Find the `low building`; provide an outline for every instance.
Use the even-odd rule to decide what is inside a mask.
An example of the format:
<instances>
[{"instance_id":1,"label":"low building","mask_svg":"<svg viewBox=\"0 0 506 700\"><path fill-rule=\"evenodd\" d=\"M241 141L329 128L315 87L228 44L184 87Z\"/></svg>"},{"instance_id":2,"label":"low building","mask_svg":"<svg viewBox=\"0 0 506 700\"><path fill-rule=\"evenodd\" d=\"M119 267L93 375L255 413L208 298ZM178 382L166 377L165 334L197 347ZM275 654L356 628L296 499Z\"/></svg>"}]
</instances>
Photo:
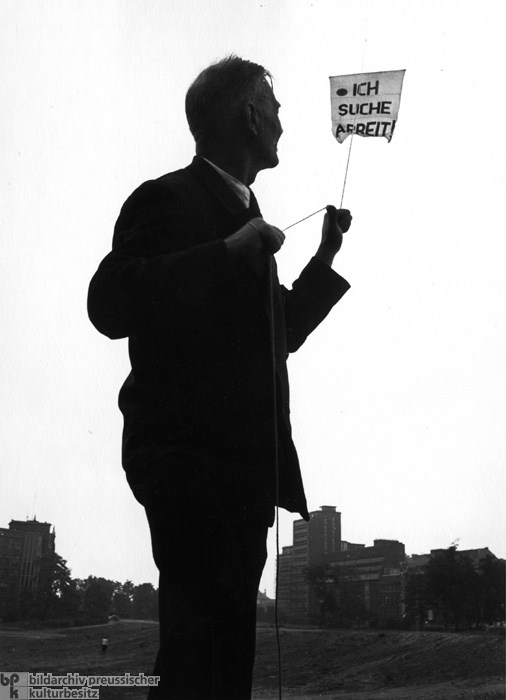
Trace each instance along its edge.
<instances>
[{"instance_id":1,"label":"low building","mask_svg":"<svg viewBox=\"0 0 506 700\"><path fill-rule=\"evenodd\" d=\"M266 618L271 616L274 617L274 611L276 603L275 600L268 597L265 590L264 592L258 591L257 598L257 616L259 619Z\"/></svg>"},{"instance_id":2,"label":"low building","mask_svg":"<svg viewBox=\"0 0 506 700\"><path fill-rule=\"evenodd\" d=\"M403 604L402 571L405 559L405 545L397 540L376 539L373 546L356 548L343 551L334 557L331 567L336 573L336 579L353 590L357 606L363 619L375 619L379 622L384 622L388 620L401 620L403 613Z\"/></svg>"}]
</instances>

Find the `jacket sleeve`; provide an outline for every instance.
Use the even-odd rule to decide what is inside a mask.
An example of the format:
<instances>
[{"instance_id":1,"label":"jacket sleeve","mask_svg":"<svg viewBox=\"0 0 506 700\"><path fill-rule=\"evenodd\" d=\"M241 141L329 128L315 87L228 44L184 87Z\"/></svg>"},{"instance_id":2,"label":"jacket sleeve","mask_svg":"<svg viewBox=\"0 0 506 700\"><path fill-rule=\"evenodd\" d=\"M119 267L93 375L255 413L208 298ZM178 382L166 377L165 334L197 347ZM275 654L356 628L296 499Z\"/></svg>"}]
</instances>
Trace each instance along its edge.
<instances>
[{"instance_id":1,"label":"jacket sleeve","mask_svg":"<svg viewBox=\"0 0 506 700\"><path fill-rule=\"evenodd\" d=\"M180 316L191 316L192 310L205 308L210 299L229 292L235 285L234 271L225 244L221 239L193 245L192 240L198 240L199 225L182 196L168 186L157 181L149 181L138 188L124 204L115 227L112 251L102 261L91 281L88 294L88 315L97 330L112 339L127 337L149 329L160 328L170 332L170 325Z\"/></svg>"},{"instance_id":2,"label":"jacket sleeve","mask_svg":"<svg viewBox=\"0 0 506 700\"><path fill-rule=\"evenodd\" d=\"M316 258L312 258L290 290L282 288L286 328L288 352L295 352L304 342L308 336L324 319L333 307L342 297L350 287L349 283L327 265Z\"/></svg>"}]
</instances>

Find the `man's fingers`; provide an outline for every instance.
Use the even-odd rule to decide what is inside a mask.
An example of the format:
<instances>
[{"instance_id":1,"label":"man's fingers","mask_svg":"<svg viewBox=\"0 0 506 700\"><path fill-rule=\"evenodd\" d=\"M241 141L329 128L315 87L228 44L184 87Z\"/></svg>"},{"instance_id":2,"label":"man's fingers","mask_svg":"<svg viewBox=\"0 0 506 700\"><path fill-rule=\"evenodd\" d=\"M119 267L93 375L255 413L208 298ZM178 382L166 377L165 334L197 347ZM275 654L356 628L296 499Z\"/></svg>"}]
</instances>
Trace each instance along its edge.
<instances>
[{"instance_id":1,"label":"man's fingers","mask_svg":"<svg viewBox=\"0 0 506 700\"><path fill-rule=\"evenodd\" d=\"M279 229L264 222L263 221L263 226L259 227L259 231L265 251L270 254L273 254L279 250L285 241L285 234Z\"/></svg>"},{"instance_id":2,"label":"man's fingers","mask_svg":"<svg viewBox=\"0 0 506 700\"><path fill-rule=\"evenodd\" d=\"M350 211L346 209L338 209L332 205L327 205L326 209L327 211L325 218L326 222L331 226L338 225L342 232L346 232L350 228L351 224L352 218Z\"/></svg>"},{"instance_id":3,"label":"man's fingers","mask_svg":"<svg viewBox=\"0 0 506 700\"><path fill-rule=\"evenodd\" d=\"M343 233L347 232L351 226L352 218L350 211L346 209L337 210L337 218L338 224L341 229Z\"/></svg>"},{"instance_id":4,"label":"man's fingers","mask_svg":"<svg viewBox=\"0 0 506 700\"><path fill-rule=\"evenodd\" d=\"M331 205L327 205L326 209L326 213L324 217L324 225L331 227L329 228L334 228L339 225L338 216L338 211L335 206Z\"/></svg>"}]
</instances>

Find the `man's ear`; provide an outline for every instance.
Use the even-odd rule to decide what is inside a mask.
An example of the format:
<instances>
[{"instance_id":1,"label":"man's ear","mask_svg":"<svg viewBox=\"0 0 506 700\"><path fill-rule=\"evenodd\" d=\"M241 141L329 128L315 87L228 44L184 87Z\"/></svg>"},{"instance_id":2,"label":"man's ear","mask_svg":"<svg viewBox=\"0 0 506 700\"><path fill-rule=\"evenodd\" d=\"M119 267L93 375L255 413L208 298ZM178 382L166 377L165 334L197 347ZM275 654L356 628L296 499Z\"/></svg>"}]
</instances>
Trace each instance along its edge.
<instances>
[{"instance_id":1,"label":"man's ear","mask_svg":"<svg viewBox=\"0 0 506 700\"><path fill-rule=\"evenodd\" d=\"M247 102L244 108L245 123L249 132L256 136L258 135L259 123L259 115L258 110L255 104L251 102Z\"/></svg>"}]
</instances>

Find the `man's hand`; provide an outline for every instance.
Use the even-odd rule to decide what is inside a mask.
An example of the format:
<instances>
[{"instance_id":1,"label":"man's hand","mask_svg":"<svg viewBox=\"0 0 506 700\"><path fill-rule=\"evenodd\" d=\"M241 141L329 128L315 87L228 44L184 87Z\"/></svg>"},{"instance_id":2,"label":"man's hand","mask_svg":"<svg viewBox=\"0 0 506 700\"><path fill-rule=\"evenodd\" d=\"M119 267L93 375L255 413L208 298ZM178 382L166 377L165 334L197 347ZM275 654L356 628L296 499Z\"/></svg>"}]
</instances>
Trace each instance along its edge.
<instances>
[{"instance_id":1,"label":"man's hand","mask_svg":"<svg viewBox=\"0 0 506 700\"><path fill-rule=\"evenodd\" d=\"M266 259L266 254L274 254L280 249L284 242L285 236L283 232L277 228L267 224L262 218L258 217L251 220L235 233L225 239L225 243L231 255L235 258L241 260L248 261L258 274L265 267Z\"/></svg>"},{"instance_id":2,"label":"man's hand","mask_svg":"<svg viewBox=\"0 0 506 700\"><path fill-rule=\"evenodd\" d=\"M341 247L344 233L348 231L351 225L352 217L349 210L345 209L336 209L333 205L328 205L326 214L323 222L321 243L315 256L327 264L331 265L335 256Z\"/></svg>"}]
</instances>

